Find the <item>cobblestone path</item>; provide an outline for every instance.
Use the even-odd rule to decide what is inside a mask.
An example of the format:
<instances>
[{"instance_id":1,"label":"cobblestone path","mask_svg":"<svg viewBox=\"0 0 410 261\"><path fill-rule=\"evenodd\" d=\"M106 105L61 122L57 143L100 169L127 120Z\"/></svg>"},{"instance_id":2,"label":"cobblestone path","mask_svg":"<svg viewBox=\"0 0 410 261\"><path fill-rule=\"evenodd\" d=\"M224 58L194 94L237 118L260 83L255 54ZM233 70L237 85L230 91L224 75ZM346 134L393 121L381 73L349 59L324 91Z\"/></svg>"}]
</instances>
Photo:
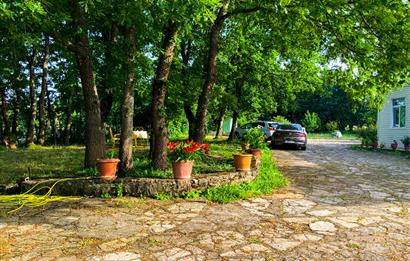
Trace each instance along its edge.
<instances>
[{"instance_id":1,"label":"cobblestone path","mask_svg":"<svg viewBox=\"0 0 410 261\"><path fill-rule=\"evenodd\" d=\"M275 150L275 157L280 168L292 182L290 186L271 195L225 205L211 203L200 200L159 201L148 199L127 198L114 200L88 199L75 202L50 205L46 209L27 212L25 216L0 218L0 260L410 260L410 160L400 157L368 152L349 150L347 142L317 140L310 143L307 151Z\"/></svg>"}]
</instances>

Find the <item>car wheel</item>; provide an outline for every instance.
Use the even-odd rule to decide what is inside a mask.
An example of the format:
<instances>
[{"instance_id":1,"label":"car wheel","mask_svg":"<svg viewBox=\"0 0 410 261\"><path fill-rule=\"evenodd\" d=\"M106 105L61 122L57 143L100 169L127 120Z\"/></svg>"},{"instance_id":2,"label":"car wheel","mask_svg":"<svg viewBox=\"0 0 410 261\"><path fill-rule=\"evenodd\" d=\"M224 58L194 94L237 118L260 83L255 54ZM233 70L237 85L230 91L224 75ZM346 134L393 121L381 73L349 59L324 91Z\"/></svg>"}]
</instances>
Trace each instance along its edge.
<instances>
[{"instance_id":1,"label":"car wheel","mask_svg":"<svg viewBox=\"0 0 410 261\"><path fill-rule=\"evenodd\" d=\"M302 147L300 148L305 151L306 150L306 146L304 146Z\"/></svg>"}]
</instances>

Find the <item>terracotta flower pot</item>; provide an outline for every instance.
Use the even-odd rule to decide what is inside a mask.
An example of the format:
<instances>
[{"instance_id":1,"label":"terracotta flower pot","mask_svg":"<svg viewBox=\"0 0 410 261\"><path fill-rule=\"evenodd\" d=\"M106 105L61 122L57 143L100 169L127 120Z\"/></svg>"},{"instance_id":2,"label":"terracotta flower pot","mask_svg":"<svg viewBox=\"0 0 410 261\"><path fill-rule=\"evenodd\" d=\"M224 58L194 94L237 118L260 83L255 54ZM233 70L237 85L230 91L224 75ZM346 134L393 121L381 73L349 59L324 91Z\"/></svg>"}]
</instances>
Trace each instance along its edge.
<instances>
[{"instance_id":1,"label":"terracotta flower pot","mask_svg":"<svg viewBox=\"0 0 410 261\"><path fill-rule=\"evenodd\" d=\"M409 152L410 150L410 145L404 145L404 148L405 152Z\"/></svg>"},{"instance_id":2,"label":"terracotta flower pot","mask_svg":"<svg viewBox=\"0 0 410 261\"><path fill-rule=\"evenodd\" d=\"M120 161L119 159L99 159L97 162L97 168L100 174L101 174L101 178L106 181L112 181L116 179L117 166Z\"/></svg>"},{"instance_id":3,"label":"terracotta flower pot","mask_svg":"<svg viewBox=\"0 0 410 261\"><path fill-rule=\"evenodd\" d=\"M256 159L259 160L261 159L262 151L261 149L250 149L247 151L250 155L251 153L254 157L255 156Z\"/></svg>"},{"instance_id":4,"label":"terracotta flower pot","mask_svg":"<svg viewBox=\"0 0 410 261\"><path fill-rule=\"evenodd\" d=\"M251 169L251 164L253 155L251 154L235 154L234 157L234 161L235 169L238 171L250 171Z\"/></svg>"},{"instance_id":5,"label":"terracotta flower pot","mask_svg":"<svg viewBox=\"0 0 410 261\"><path fill-rule=\"evenodd\" d=\"M396 150L398 146L398 144L393 143L392 142L391 147L392 150Z\"/></svg>"},{"instance_id":6,"label":"terracotta flower pot","mask_svg":"<svg viewBox=\"0 0 410 261\"><path fill-rule=\"evenodd\" d=\"M191 177L192 170L193 166L193 161L176 161L172 162L172 165L174 177L176 179L190 179Z\"/></svg>"},{"instance_id":7,"label":"terracotta flower pot","mask_svg":"<svg viewBox=\"0 0 410 261\"><path fill-rule=\"evenodd\" d=\"M377 149L378 147L378 142L376 141L372 143L372 145L373 149Z\"/></svg>"}]
</instances>

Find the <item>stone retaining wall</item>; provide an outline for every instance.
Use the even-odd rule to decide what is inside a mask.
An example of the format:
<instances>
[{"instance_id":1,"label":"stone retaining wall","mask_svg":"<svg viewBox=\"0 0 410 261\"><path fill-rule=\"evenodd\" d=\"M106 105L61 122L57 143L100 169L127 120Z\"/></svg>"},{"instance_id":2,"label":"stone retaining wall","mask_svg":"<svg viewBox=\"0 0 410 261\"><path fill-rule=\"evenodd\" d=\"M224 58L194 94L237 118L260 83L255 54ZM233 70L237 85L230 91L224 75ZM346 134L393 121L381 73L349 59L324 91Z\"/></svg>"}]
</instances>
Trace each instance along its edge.
<instances>
[{"instance_id":1,"label":"stone retaining wall","mask_svg":"<svg viewBox=\"0 0 410 261\"><path fill-rule=\"evenodd\" d=\"M214 173L198 175L194 175L192 179L188 180L163 179L149 178L119 178L112 182L108 183L98 178L81 179L60 181L54 186L52 195L73 196L94 196L98 197L105 193L115 196L122 186L123 195L134 196L146 196L151 197L160 193L167 193L175 195L195 190L203 190L212 187L230 184L240 183L253 180L258 176L258 169L253 169L252 171L246 172L228 172ZM39 179L23 181L20 185L22 193L37 185L37 188L51 186L59 180L57 179ZM47 189L37 192L44 195Z\"/></svg>"}]
</instances>

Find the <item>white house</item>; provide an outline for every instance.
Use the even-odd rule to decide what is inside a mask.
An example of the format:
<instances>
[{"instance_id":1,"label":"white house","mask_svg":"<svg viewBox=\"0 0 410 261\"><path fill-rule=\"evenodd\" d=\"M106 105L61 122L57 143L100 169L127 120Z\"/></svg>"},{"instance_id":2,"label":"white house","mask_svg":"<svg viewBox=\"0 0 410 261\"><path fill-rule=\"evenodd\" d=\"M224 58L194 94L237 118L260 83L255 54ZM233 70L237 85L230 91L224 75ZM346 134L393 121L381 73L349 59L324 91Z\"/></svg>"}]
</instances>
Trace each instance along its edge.
<instances>
[{"instance_id":1,"label":"white house","mask_svg":"<svg viewBox=\"0 0 410 261\"><path fill-rule=\"evenodd\" d=\"M387 95L386 101L382 109L378 113L377 125L378 131L378 137L379 143L384 143L386 146L386 148L390 148L390 144L395 140L397 141L399 149L403 149L403 144L400 140L406 136L410 136L410 85L407 86L399 90L393 91Z\"/></svg>"}]
</instances>

